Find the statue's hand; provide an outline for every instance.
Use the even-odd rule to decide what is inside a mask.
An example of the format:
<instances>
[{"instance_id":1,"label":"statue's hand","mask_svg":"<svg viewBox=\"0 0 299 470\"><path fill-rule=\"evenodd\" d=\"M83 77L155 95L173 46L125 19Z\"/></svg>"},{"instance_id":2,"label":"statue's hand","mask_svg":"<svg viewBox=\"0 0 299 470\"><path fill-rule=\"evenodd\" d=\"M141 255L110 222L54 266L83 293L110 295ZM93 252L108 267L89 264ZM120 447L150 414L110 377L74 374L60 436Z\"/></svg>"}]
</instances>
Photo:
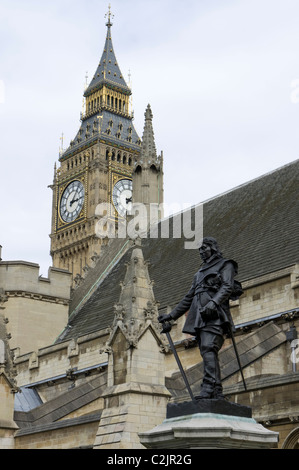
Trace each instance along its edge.
<instances>
[{"instance_id":1,"label":"statue's hand","mask_svg":"<svg viewBox=\"0 0 299 470\"><path fill-rule=\"evenodd\" d=\"M201 314L204 321L207 321L217 319L218 317L217 307L215 303L212 300L208 302L204 308Z\"/></svg>"},{"instance_id":2,"label":"statue's hand","mask_svg":"<svg viewBox=\"0 0 299 470\"><path fill-rule=\"evenodd\" d=\"M166 321L171 321L173 319L171 315L169 314L163 314L158 316L158 321L161 323L168 322Z\"/></svg>"},{"instance_id":3,"label":"statue's hand","mask_svg":"<svg viewBox=\"0 0 299 470\"><path fill-rule=\"evenodd\" d=\"M205 307L205 310L208 312L213 312L217 310L217 307L213 300L210 300Z\"/></svg>"}]
</instances>

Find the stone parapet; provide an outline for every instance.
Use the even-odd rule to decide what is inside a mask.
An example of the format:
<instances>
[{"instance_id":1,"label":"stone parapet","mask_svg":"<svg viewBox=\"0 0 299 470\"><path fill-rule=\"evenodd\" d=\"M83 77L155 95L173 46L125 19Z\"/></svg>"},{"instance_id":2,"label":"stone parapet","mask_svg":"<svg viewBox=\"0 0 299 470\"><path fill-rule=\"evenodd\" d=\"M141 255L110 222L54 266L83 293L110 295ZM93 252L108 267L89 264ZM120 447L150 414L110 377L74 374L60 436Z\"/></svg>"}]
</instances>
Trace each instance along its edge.
<instances>
[{"instance_id":1,"label":"stone parapet","mask_svg":"<svg viewBox=\"0 0 299 470\"><path fill-rule=\"evenodd\" d=\"M5 291L11 294L17 292L26 294L39 295L39 300L44 299L42 297L66 300L68 305L70 297L71 273L62 269L50 267L48 271L48 277L44 277L39 274L40 268L38 264L24 261L2 261L0 264L0 285Z\"/></svg>"},{"instance_id":2,"label":"stone parapet","mask_svg":"<svg viewBox=\"0 0 299 470\"><path fill-rule=\"evenodd\" d=\"M68 309L70 297L71 279L71 272L51 267L50 266L47 279L39 275L39 264L22 261L2 261L0 264L0 286L4 291L8 301L5 306L5 314L9 322L9 331L11 339L10 344L11 349L18 348L20 354L31 352L52 343L68 322Z\"/></svg>"}]
</instances>

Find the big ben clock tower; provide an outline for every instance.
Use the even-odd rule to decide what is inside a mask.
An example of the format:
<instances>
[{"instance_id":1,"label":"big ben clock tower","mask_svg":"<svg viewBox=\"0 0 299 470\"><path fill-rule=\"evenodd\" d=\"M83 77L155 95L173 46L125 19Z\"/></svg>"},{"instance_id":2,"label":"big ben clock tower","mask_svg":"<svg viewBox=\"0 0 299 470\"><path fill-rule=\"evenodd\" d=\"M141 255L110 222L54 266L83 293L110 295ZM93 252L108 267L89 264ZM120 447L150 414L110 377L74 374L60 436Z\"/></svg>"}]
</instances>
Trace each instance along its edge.
<instances>
[{"instance_id":1,"label":"big ben clock tower","mask_svg":"<svg viewBox=\"0 0 299 470\"><path fill-rule=\"evenodd\" d=\"M107 16L107 34L102 56L92 80L84 92L85 108L81 116L81 123L78 133L65 151L61 153L59 159L60 166L55 172L52 186L53 194L51 241L51 253L54 266L68 270L73 273L73 278L78 274L82 275L83 269L93 255L100 252L101 239L97 238L95 232L95 207L102 202L111 202L111 217L116 219L125 215L126 201L131 200L132 186L132 175L134 167L139 161L141 149L141 140L137 134L133 124L133 115L129 109L131 91L123 77L116 59L111 38L111 16L110 7Z\"/></svg>"}]
</instances>

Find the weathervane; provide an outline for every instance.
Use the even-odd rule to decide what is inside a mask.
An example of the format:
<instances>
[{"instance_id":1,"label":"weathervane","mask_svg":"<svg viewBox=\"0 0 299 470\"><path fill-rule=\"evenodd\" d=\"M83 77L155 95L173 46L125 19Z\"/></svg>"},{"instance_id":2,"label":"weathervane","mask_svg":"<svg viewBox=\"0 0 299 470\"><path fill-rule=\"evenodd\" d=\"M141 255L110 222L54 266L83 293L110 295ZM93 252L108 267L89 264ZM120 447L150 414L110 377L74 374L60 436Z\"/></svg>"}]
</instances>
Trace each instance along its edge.
<instances>
[{"instance_id":1,"label":"weathervane","mask_svg":"<svg viewBox=\"0 0 299 470\"><path fill-rule=\"evenodd\" d=\"M112 26L111 19L111 17L114 18L114 16L111 12L111 4L109 3L108 9L108 13L105 14L105 18L108 17L108 23L107 21L106 26Z\"/></svg>"}]
</instances>

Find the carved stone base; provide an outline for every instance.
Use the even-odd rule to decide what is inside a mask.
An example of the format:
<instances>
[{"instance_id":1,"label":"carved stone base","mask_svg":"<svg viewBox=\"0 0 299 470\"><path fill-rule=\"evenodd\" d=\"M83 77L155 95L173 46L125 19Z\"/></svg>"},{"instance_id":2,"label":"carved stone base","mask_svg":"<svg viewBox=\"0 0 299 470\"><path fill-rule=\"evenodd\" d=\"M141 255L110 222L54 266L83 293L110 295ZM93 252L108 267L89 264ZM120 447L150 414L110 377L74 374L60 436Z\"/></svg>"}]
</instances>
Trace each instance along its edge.
<instances>
[{"instance_id":1,"label":"carved stone base","mask_svg":"<svg viewBox=\"0 0 299 470\"><path fill-rule=\"evenodd\" d=\"M139 433L139 438L142 445L149 449L258 449L264 449L275 448L278 444L279 434L265 428L260 424L256 422L253 418L213 413L193 413L195 414L183 415L166 419L159 425L147 432Z\"/></svg>"}]
</instances>

